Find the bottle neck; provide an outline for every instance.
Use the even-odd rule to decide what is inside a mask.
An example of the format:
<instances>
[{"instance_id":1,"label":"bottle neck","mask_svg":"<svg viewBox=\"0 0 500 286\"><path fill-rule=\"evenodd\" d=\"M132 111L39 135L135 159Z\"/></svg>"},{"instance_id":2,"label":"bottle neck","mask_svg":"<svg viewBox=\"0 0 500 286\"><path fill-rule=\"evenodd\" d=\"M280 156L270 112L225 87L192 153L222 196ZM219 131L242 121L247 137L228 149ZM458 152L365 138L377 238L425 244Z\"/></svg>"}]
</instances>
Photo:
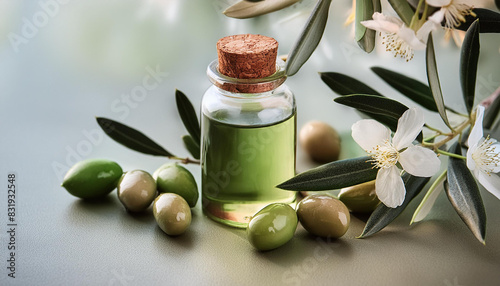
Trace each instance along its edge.
<instances>
[{"instance_id":1,"label":"bottle neck","mask_svg":"<svg viewBox=\"0 0 500 286\"><path fill-rule=\"evenodd\" d=\"M268 77L255 79L239 79L226 76L220 73L218 69L218 61L214 60L207 68L207 74L213 85L222 90L227 92L223 94L233 97L246 97L249 95L261 95L276 89L284 83L286 79L285 68L285 63L281 60L276 61L276 72L272 75Z\"/></svg>"}]
</instances>

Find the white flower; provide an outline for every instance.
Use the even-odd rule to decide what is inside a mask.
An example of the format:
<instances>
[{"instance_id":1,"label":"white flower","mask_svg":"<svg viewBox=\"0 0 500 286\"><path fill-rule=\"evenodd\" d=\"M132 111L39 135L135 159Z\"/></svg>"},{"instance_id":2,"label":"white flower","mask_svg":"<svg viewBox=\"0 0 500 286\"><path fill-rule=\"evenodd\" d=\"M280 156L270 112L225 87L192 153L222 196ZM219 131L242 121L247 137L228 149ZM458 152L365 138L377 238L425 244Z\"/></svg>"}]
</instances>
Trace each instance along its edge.
<instances>
[{"instance_id":1,"label":"white flower","mask_svg":"<svg viewBox=\"0 0 500 286\"><path fill-rule=\"evenodd\" d=\"M373 20L364 21L360 22L366 27L381 32L385 33L382 44L386 45L386 51L392 51L395 57L399 56L406 59L407 62L412 59L414 54L414 50L425 50L428 35L437 25L433 22L427 21L419 28L417 32L407 26L398 18L390 16L386 16L377 12L373 14Z\"/></svg>"},{"instance_id":2,"label":"white flower","mask_svg":"<svg viewBox=\"0 0 500 286\"><path fill-rule=\"evenodd\" d=\"M426 0L426 3L431 6L438 7L442 8L429 17L429 20L434 22L440 25L445 19L445 28L451 29L460 26L461 22L465 22L465 16L470 15L476 15L472 12L473 6L467 5L467 1L461 0Z\"/></svg>"},{"instance_id":3,"label":"white flower","mask_svg":"<svg viewBox=\"0 0 500 286\"><path fill-rule=\"evenodd\" d=\"M359 145L371 155L375 167L379 168L376 179L375 187L378 198L388 207L394 208L401 205L405 199L406 190L398 168L396 162L400 164L404 170L412 175L422 177L429 177L434 175L440 168L440 161L435 153L429 149L418 146L414 146L412 143L421 131L424 124L424 118L423 113L420 109L414 108L410 108L399 118L397 129L391 142L391 132L387 127L376 121L370 119L357 121L352 127L352 137Z\"/></svg>"},{"instance_id":4,"label":"white flower","mask_svg":"<svg viewBox=\"0 0 500 286\"><path fill-rule=\"evenodd\" d=\"M478 106L476 110L476 120L468 138L467 165L481 185L482 185L491 193L500 199L500 176L494 173L500 172L500 144L497 140L487 137L486 140L483 136L483 129L482 125L484 110L484 106Z\"/></svg>"}]
</instances>

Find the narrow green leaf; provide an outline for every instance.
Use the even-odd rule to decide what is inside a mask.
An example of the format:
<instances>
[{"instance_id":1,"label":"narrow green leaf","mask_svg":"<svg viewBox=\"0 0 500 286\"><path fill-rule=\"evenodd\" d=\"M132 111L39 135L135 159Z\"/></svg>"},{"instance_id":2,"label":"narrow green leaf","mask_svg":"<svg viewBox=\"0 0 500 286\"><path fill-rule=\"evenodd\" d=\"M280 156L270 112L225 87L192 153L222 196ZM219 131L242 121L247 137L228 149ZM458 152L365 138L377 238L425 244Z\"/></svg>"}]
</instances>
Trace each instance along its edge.
<instances>
[{"instance_id":1,"label":"narrow green leaf","mask_svg":"<svg viewBox=\"0 0 500 286\"><path fill-rule=\"evenodd\" d=\"M108 136L117 142L133 150L146 154L157 156L164 156L169 157L173 155L155 142L139 131L118 122L105 118L101 117L97 117L96 119L99 125Z\"/></svg>"},{"instance_id":2,"label":"narrow green leaf","mask_svg":"<svg viewBox=\"0 0 500 286\"><path fill-rule=\"evenodd\" d=\"M436 105L439 113L442 119L447 126L452 130L453 129L448 120L445 107L441 89L440 84L434 50L432 34L429 34L426 50L426 60L427 76L430 88Z\"/></svg>"},{"instance_id":3,"label":"narrow green leaf","mask_svg":"<svg viewBox=\"0 0 500 286\"><path fill-rule=\"evenodd\" d=\"M363 21L370 20L372 19L373 11L373 4L371 0L358 0L360 1L356 1L355 20L355 39L356 41L360 41L362 39L366 32L367 28L363 25L360 23Z\"/></svg>"},{"instance_id":4,"label":"narrow green leaf","mask_svg":"<svg viewBox=\"0 0 500 286\"><path fill-rule=\"evenodd\" d=\"M500 118L500 96L499 94L486 110L484 115L483 122L483 127L486 129L491 129L494 125L495 121Z\"/></svg>"},{"instance_id":5,"label":"narrow green leaf","mask_svg":"<svg viewBox=\"0 0 500 286\"><path fill-rule=\"evenodd\" d=\"M443 184L446 178L447 173L445 170L433 183L415 211L411 220L410 225L415 222L418 222L424 219L430 212L436 200L439 195L444 189Z\"/></svg>"},{"instance_id":6,"label":"narrow green leaf","mask_svg":"<svg viewBox=\"0 0 500 286\"><path fill-rule=\"evenodd\" d=\"M394 208L390 208L384 205L385 204L380 204L374 211L369 218L362 233L358 238L364 238L374 234L378 232L384 228L401 214L411 201L411 200L417 196L431 178L426 178L413 176L407 173L405 173L402 177L406 189L406 193L405 198L401 206Z\"/></svg>"},{"instance_id":7,"label":"narrow green leaf","mask_svg":"<svg viewBox=\"0 0 500 286\"><path fill-rule=\"evenodd\" d=\"M481 26L480 33L500 33L500 13L487 9L477 8L472 10L476 15L476 17L472 15L468 15L465 17L466 21L456 28L464 31L467 31L474 21L479 20Z\"/></svg>"},{"instance_id":8,"label":"narrow green leaf","mask_svg":"<svg viewBox=\"0 0 500 286\"><path fill-rule=\"evenodd\" d=\"M349 76L340 73L334 72L323 72L319 73L322 80L328 86L335 92L340 95L361 94L368 94L382 96L380 93L358 80Z\"/></svg>"},{"instance_id":9,"label":"narrow green leaf","mask_svg":"<svg viewBox=\"0 0 500 286\"><path fill-rule=\"evenodd\" d=\"M195 142L200 142L201 135L201 131L198 118L196 114L195 110L192 104L189 100L186 95L179 90L176 90L176 102L179 114L181 118L184 125Z\"/></svg>"},{"instance_id":10,"label":"narrow green leaf","mask_svg":"<svg viewBox=\"0 0 500 286\"><path fill-rule=\"evenodd\" d=\"M292 76L297 73L302 66L309 58L316 48L321 39L327 22L329 8L332 0L318 0L318 1L306 23L306 24L301 34L295 43L288 57L286 67L286 73L288 76Z\"/></svg>"},{"instance_id":11,"label":"narrow green leaf","mask_svg":"<svg viewBox=\"0 0 500 286\"><path fill-rule=\"evenodd\" d=\"M183 142L185 147L193 157L195 159L200 159L200 145L189 135L184 135L182 138Z\"/></svg>"},{"instance_id":12,"label":"narrow green leaf","mask_svg":"<svg viewBox=\"0 0 500 286\"><path fill-rule=\"evenodd\" d=\"M470 113L474 105L475 89L478 60L480 51L479 34L479 20L476 20L468 29L463 42L461 50L460 65L460 79L464 98L468 112Z\"/></svg>"},{"instance_id":13,"label":"narrow green leaf","mask_svg":"<svg viewBox=\"0 0 500 286\"><path fill-rule=\"evenodd\" d=\"M395 132L397 129L398 120L408 108L408 107L394 100L384 97L369 95L355 94L351 95L340 97L334 99L335 102L355 108L359 111L364 113L388 127ZM417 141L422 142L423 138L422 132L420 132L416 139Z\"/></svg>"},{"instance_id":14,"label":"narrow green leaf","mask_svg":"<svg viewBox=\"0 0 500 286\"><path fill-rule=\"evenodd\" d=\"M401 116L408 108L408 107L402 104L397 101L384 97L370 95L354 94L335 98L334 101L340 104L346 105L355 108L360 111L383 115L389 116L398 120Z\"/></svg>"},{"instance_id":15,"label":"narrow green leaf","mask_svg":"<svg viewBox=\"0 0 500 286\"><path fill-rule=\"evenodd\" d=\"M301 191L317 191L338 189L366 182L375 179L377 172L373 165L370 161L370 157L359 157L361 158L350 159L332 162L304 172L280 184L276 187L286 190Z\"/></svg>"},{"instance_id":16,"label":"narrow green leaf","mask_svg":"<svg viewBox=\"0 0 500 286\"><path fill-rule=\"evenodd\" d=\"M371 29L367 29L364 25L361 24L361 21L371 20L374 12L380 12L380 0L361 0L356 2L356 8L355 31L355 39L360 47L366 52L369 53L373 51L375 44L376 31Z\"/></svg>"},{"instance_id":17,"label":"narrow green leaf","mask_svg":"<svg viewBox=\"0 0 500 286\"><path fill-rule=\"evenodd\" d=\"M486 229L486 214L478 186L473 176L468 168L464 160L450 157L449 160L448 167L447 184L445 184L445 190L451 203L461 218L479 241L484 244ZM461 147L457 142L450 148L449 152L462 155Z\"/></svg>"},{"instance_id":18,"label":"narrow green leaf","mask_svg":"<svg viewBox=\"0 0 500 286\"><path fill-rule=\"evenodd\" d=\"M411 22L412 16L413 18L414 13L411 7L406 0L388 0L388 1L392 7L407 26L409 26Z\"/></svg>"},{"instance_id":19,"label":"narrow green leaf","mask_svg":"<svg viewBox=\"0 0 500 286\"><path fill-rule=\"evenodd\" d=\"M358 80L346 75L340 73L332 72L324 72L320 74L321 78L332 90L338 94L342 95L363 94L368 94L383 97L380 93L368 86ZM397 128L398 119L374 113L366 112L360 112L368 116L389 127L393 131L395 132ZM419 134L418 140L421 141L422 139Z\"/></svg>"},{"instance_id":20,"label":"narrow green leaf","mask_svg":"<svg viewBox=\"0 0 500 286\"><path fill-rule=\"evenodd\" d=\"M240 19L244 19L258 16L270 13L287 7L299 1L300 0L268 0L262 1L254 0L250 1L246 0L242 0L234 4L226 9L223 14L229 17Z\"/></svg>"},{"instance_id":21,"label":"narrow green leaf","mask_svg":"<svg viewBox=\"0 0 500 286\"><path fill-rule=\"evenodd\" d=\"M429 110L437 112L438 110L430 89L427 85L419 81L396 72L380 67L373 67L370 69L388 84L398 91L412 100L417 103Z\"/></svg>"}]
</instances>

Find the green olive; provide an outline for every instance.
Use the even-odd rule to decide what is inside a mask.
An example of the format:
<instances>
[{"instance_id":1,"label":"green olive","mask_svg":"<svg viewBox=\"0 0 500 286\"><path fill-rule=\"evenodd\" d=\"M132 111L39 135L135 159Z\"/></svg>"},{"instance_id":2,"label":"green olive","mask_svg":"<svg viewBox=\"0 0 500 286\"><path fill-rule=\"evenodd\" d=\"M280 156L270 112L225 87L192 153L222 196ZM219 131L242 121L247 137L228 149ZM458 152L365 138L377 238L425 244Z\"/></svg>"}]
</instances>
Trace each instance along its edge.
<instances>
[{"instance_id":1,"label":"green olive","mask_svg":"<svg viewBox=\"0 0 500 286\"><path fill-rule=\"evenodd\" d=\"M158 226L167 234L173 236L183 234L189 226L192 218L190 208L186 201L179 195L171 193L161 193L155 200L153 206L153 213Z\"/></svg>"},{"instance_id":2,"label":"green olive","mask_svg":"<svg viewBox=\"0 0 500 286\"><path fill-rule=\"evenodd\" d=\"M322 163L338 160L341 147L339 134L336 130L326 123L319 121L310 121L302 127L299 133L299 143L306 153L315 161Z\"/></svg>"},{"instance_id":3,"label":"green olive","mask_svg":"<svg viewBox=\"0 0 500 286\"><path fill-rule=\"evenodd\" d=\"M115 162L102 159L88 159L79 162L69 169L64 178L62 185L70 194L83 199L92 199L106 196L108 194L117 187L117 183L123 173L122 168Z\"/></svg>"},{"instance_id":4,"label":"green olive","mask_svg":"<svg viewBox=\"0 0 500 286\"><path fill-rule=\"evenodd\" d=\"M247 236L250 243L256 248L263 251L274 249L283 245L293 238L298 222L297 216L293 208L286 204L278 203L273 203L263 208L252 217L247 228Z\"/></svg>"},{"instance_id":5,"label":"green olive","mask_svg":"<svg viewBox=\"0 0 500 286\"><path fill-rule=\"evenodd\" d=\"M127 210L134 212L139 212L148 208L155 198L157 190L156 189L156 182L150 174L141 170L134 170L125 173L120 180L117 188L118 198Z\"/></svg>"},{"instance_id":6,"label":"green olive","mask_svg":"<svg viewBox=\"0 0 500 286\"><path fill-rule=\"evenodd\" d=\"M185 199L188 203L190 207L194 207L198 201L199 195L197 185L195 180L192 174L188 170L181 166L175 163L166 163L159 168L154 172L153 176L156 180L157 184L157 188L160 193L174 193L179 195Z\"/></svg>"},{"instance_id":7,"label":"green olive","mask_svg":"<svg viewBox=\"0 0 500 286\"><path fill-rule=\"evenodd\" d=\"M361 213L369 213L373 212L380 202L375 192L375 181L372 181L364 183L345 188L343 188L339 194L339 198L351 211Z\"/></svg>"},{"instance_id":8,"label":"green olive","mask_svg":"<svg viewBox=\"0 0 500 286\"><path fill-rule=\"evenodd\" d=\"M297 206L297 213L299 220L304 228L310 233L317 236L324 237L338 238L342 236L347 232L350 222L350 216L349 211L345 205L340 201L328 195L312 195L301 200Z\"/></svg>"}]
</instances>

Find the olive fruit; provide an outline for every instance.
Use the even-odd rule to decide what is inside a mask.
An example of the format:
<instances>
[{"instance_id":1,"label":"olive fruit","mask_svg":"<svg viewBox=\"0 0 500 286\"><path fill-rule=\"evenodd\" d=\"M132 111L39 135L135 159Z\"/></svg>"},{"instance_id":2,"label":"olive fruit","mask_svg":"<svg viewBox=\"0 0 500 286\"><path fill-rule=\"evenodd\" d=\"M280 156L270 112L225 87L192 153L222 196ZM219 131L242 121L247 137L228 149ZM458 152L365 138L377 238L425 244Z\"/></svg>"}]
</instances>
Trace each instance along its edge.
<instances>
[{"instance_id":1,"label":"olive fruit","mask_svg":"<svg viewBox=\"0 0 500 286\"><path fill-rule=\"evenodd\" d=\"M344 235L348 229L350 222L350 216L349 211L343 203L335 198L327 195L312 195L301 200L297 206L297 214L300 222L305 229L310 233L317 236L324 237L338 238Z\"/></svg>"},{"instance_id":2,"label":"olive fruit","mask_svg":"<svg viewBox=\"0 0 500 286\"><path fill-rule=\"evenodd\" d=\"M375 189L375 181L372 181L349 187L343 188L339 194L339 198L352 212L365 213L369 213L373 212L380 202L376 194Z\"/></svg>"},{"instance_id":3,"label":"olive fruit","mask_svg":"<svg viewBox=\"0 0 500 286\"><path fill-rule=\"evenodd\" d=\"M118 198L127 210L134 212L139 212L148 208L156 197L156 182L150 174L141 170L134 170L125 173L120 180L117 187Z\"/></svg>"},{"instance_id":4,"label":"olive fruit","mask_svg":"<svg viewBox=\"0 0 500 286\"><path fill-rule=\"evenodd\" d=\"M77 163L69 169L65 176L61 185L71 194L82 199L93 199L105 196L115 189L119 180L123 173L122 168L115 162L103 159L87 159Z\"/></svg>"},{"instance_id":5,"label":"olive fruit","mask_svg":"<svg viewBox=\"0 0 500 286\"><path fill-rule=\"evenodd\" d=\"M298 222L297 216L293 208L286 204L280 203L274 203L269 205L268 205L256 213L251 219L247 227L247 236L250 243L259 250L270 250L282 246L292 238L295 232Z\"/></svg>"},{"instance_id":6,"label":"olive fruit","mask_svg":"<svg viewBox=\"0 0 500 286\"><path fill-rule=\"evenodd\" d=\"M302 127L299 133L299 143L307 154L315 161L322 163L338 160L341 148L340 137L336 130L326 123L319 121L310 121Z\"/></svg>"},{"instance_id":7,"label":"olive fruit","mask_svg":"<svg viewBox=\"0 0 500 286\"><path fill-rule=\"evenodd\" d=\"M175 163L166 163L159 168L154 172L153 176L156 180L157 188L160 193L174 193L179 195L185 199L188 203L190 207L194 207L198 201L199 195L197 185L195 180L192 174L188 170L181 166Z\"/></svg>"},{"instance_id":8,"label":"olive fruit","mask_svg":"<svg viewBox=\"0 0 500 286\"><path fill-rule=\"evenodd\" d=\"M183 234L189 226L192 218L190 208L186 201L179 195L171 193L161 193L155 200L153 206L153 213L158 226L167 234L173 236Z\"/></svg>"}]
</instances>

